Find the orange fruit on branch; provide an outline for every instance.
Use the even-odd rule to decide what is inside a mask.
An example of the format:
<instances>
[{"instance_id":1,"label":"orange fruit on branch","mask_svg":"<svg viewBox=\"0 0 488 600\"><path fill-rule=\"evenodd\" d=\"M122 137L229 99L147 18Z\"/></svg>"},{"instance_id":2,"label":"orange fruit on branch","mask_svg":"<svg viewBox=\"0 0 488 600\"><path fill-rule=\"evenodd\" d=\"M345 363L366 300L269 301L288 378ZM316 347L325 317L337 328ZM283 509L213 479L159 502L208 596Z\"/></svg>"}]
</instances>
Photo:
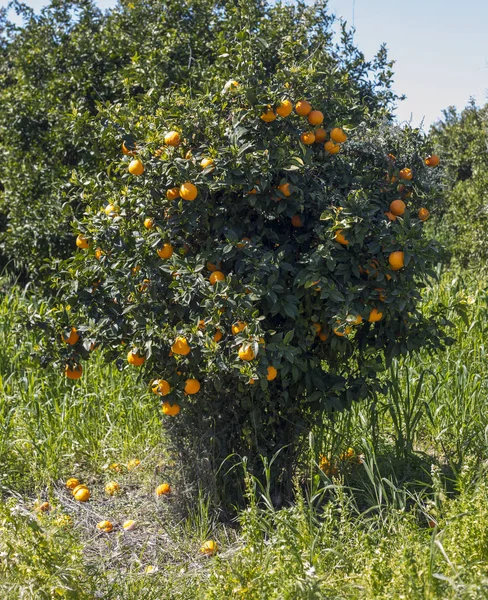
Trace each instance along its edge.
<instances>
[{"instance_id":1,"label":"orange fruit on branch","mask_svg":"<svg viewBox=\"0 0 488 600\"><path fill-rule=\"evenodd\" d=\"M418 216L421 221L425 221L429 219L430 213L427 208L420 208L418 212Z\"/></svg>"},{"instance_id":2,"label":"orange fruit on branch","mask_svg":"<svg viewBox=\"0 0 488 600\"><path fill-rule=\"evenodd\" d=\"M340 144L339 144L332 140L329 140L324 144L324 148L327 153L332 155L337 154L340 150Z\"/></svg>"},{"instance_id":3,"label":"orange fruit on branch","mask_svg":"<svg viewBox=\"0 0 488 600\"><path fill-rule=\"evenodd\" d=\"M293 109L293 105L291 101L287 99L283 99L285 100L282 100L278 107L277 106L276 112L279 116L283 118L288 117L291 113Z\"/></svg>"},{"instance_id":4,"label":"orange fruit on branch","mask_svg":"<svg viewBox=\"0 0 488 600\"><path fill-rule=\"evenodd\" d=\"M308 101L304 100L299 100L295 106L295 110L298 115L302 116L306 116L312 111L312 107L310 103Z\"/></svg>"},{"instance_id":5,"label":"orange fruit on branch","mask_svg":"<svg viewBox=\"0 0 488 600\"><path fill-rule=\"evenodd\" d=\"M324 116L322 112L317 110L312 110L308 115L308 121L312 126L316 126L322 124L324 120Z\"/></svg>"},{"instance_id":6,"label":"orange fruit on branch","mask_svg":"<svg viewBox=\"0 0 488 600\"><path fill-rule=\"evenodd\" d=\"M79 234L76 239L76 246L81 249L88 249L90 245L87 237L81 234Z\"/></svg>"},{"instance_id":7,"label":"orange fruit on branch","mask_svg":"<svg viewBox=\"0 0 488 600\"><path fill-rule=\"evenodd\" d=\"M438 155L434 154L432 154L425 159L425 162L426 166L431 167L435 167L439 165L440 161L440 159Z\"/></svg>"},{"instance_id":8,"label":"orange fruit on branch","mask_svg":"<svg viewBox=\"0 0 488 600\"><path fill-rule=\"evenodd\" d=\"M184 390L186 394L191 395L198 393L199 390L200 392L201 385L199 381L195 379L191 378L186 380Z\"/></svg>"},{"instance_id":9,"label":"orange fruit on branch","mask_svg":"<svg viewBox=\"0 0 488 600\"><path fill-rule=\"evenodd\" d=\"M162 247L157 250L157 252L158 256L162 259L166 259L170 258L173 254L173 247L170 243L165 243Z\"/></svg>"},{"instance_id":10,"label":"orange fruit on branch","mask_svg":"<svg viewBox=\"0 0 488 600\"><path fill-rule=\"evenodd\" d=\"M175 341L171 347L173 354L184 355L188 355L191 349L185 337L177 337Z\"/></svg>"},{"instance_id":11,"label":"orange fruit on branch","mask_svg":"<svg viewBox=\"0 0 488 600\"><path fill-rule=\"evenodd\" d=\"M398 216L400 216L404 214L406 207L405 203L400 199L399 199L392 201L390 204L390 211L393 215Z\"/></svg>"},{"instance_id":12,"label":"orange fruit on branch","mask_svg":"<svg viewBox=\"0 0 488 600\"><path fill-rule=\"evenodd\" d=\"M129 164L128 169L131 174L135 176L139 176L143 174L144 170L145 170L142 162L138 159L133 159Z\"/></svg>"},{"instance_id":13,"label":"orange fruit on branch","mask_svg":"<svg viewBox=\"0 0 488 600\"><path fill-rule=\"evenodd\" d=\"M336 127L331 130L330 135L330 139L335 142L341 144L339 143L343 143L347 140L347 136L344 131L340 128Z\"/></svg>"},{"instance_id":14,"label":"orange fruit on branch","mask_svg":"<svg viewBox=\"0 0 488 600\"><path fill-rule=\"evenodd\" d=\"M130 365L138 367L143 365L145 361L145 355L141 355L137 349L133 349L128 352L127 356L127 360Z\"/></svg>"},{"instance_id":15,"label":"orange fruit on branch","mask_svg":"<svg viewBox=\"0 0 488 600\"><path fill-rule=\"evenodd\" d=\"M325 129L321 128L317 128L314 133L315 133L315 143L324 143L326 139L327 133Z\"/></svg>"},{"instance_id":16,"label":"orange fruit on branch","mask_svg":"<svg viewBox=\"0 0 488 600\"><path fill-rule=\"evenodd\" d=\"M198 194L198 190L196 186L190 182L186 182L180 186L179 193L182 199L189 201L194 201Z\"/></svg>"},{"instance_id":17,"label":"orange fruit on branch","mask_svg":"<svg viewBox=\"0 0 488 600\"><path fill-rule=\"evenodd\" d=\"M313 132L309 131L307 132L303 132L300 137L301 140L303 144L308 145L312 145L315 141L315 135Z\"/></svg>"},{"instance_id":18,"label":"orange fruit on branch","mask_svg":"<svg viewBox=\"0 0 488 600\"><path fill-rule=\"evenodd\" d=\"M262 120L267 123L273 122L277 117L275 113L269 105L267 109L260 117L261 119Z\"/></svg>"},{"instance_id":19,"label":"orange fruit on branch","mask_svg":"<svg viewBox=\"0 0 488 600\"><path fill-rule=\"evenodd\" d=\"M342 245L347 245L350 243L349 242L344 235L343 231L345 231L342 229L338 229L340 230L337 230L334 237L335 241Z\"/></svg>"},{"instance_id":20,"label":"orange fruit on branch","mask_svg":"<svg viewBox=\"0 0 488 600\"><path fill-rule=\"evenodd\" d=\"M180 197L180 188L176 187L172 187L174 188L169 188L166 192L166 198L171 201L176 199Z\"/></svg>"},{"instance_id":21,"label":"orange fruit on branch","mask_svg":"<svg viewBox=\"0 0 488 600\"><path fill-rule=\"evenodd\" d=\"M162 410L163 414L170 416L176 416L180 411L180 406L177 404L170 404L170 402L166 401L162 404Z\"/></svg>"},{"instance_id":22,"label":"orange fruit on branch","mask_svg":"<svg viewBox=\"0 0 488 600\"><path fill-rule=\"evenodd\" d=\"M66 344L70 345L74 345L79 341L80 337L75 327L71 327L70 332L68 336L63 335L63 340Z\"/></svg>"},{"instance_id":23,"label":"orange fruit on branch","mask_svg":"<svg viewBox=\"0 0 488 600\"><path fill-rule=\"evenodd\" d=\"M83 369L80 363L71 368L69 365L66 365L65 370L65 374L68 379L76 380L81 378L82 377Z\"/></svg>"},{"instance_id":24,"label":"orange fruit on branch","mask_svg":"<svg viewBox=\"0 0 488 600\"><path fill-rule=\"evenodd\" d=\"M165 134L164 141L165 144L170 146L175 147L179 146L181 142L180 134L175 131L171 131Z\"/></svg>"},{"instance_id":25,"label":"orange fruit on branch","mask_svg":"<svg viewBox=\"0 0 488 600\"><path fill-rule=\"evenodd\" d=\"M411 169L409 168L403 168L399 173L399 177L403 180L409 181L413 179L413 173Z\"/></svg>"},{"instance_id":26,"label":"orange fruit on branch","mask_svg":"<svg viewBox=\"0 0 488 600\"><path fill-rule=\"evenodd\" d=\"M224 281L225 279L225 274L220 271L213 271L210 276L209 280L212 285L214 285L219 281Z\"/></svg>"},{"instance_id":27,"label":"orange fruit on branch","mask_svg":"<svg viewBox=\"0 0 488 600\"><path fill-rule=\"evenodd\" d=\"M391 253L390 254L388 260L389 260L390 268L394 271L400 270L400 269L404 267L404 252L402 251L396 251Z\"/></svg>"},{"instance_id":28,"label":"orange fruit on branch","mask_svg":"<svg viewBox=\"0 0 488 600\"><path fill-rule=\"evenodd\" d=\"M255 357L255 355L251 345L247 344L248 345L243 345L239 348L238 353L239 358L244 361L252 361Z\"/></svg>"}]
</instances>

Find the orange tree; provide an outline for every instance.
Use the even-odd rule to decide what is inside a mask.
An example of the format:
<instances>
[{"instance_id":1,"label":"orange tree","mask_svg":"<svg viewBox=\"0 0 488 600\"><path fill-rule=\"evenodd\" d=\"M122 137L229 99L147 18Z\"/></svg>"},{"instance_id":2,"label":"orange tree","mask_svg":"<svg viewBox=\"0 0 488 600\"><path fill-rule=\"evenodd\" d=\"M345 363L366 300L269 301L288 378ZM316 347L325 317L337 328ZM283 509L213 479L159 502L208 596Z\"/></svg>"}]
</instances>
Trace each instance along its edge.
<instances>
[{"instance_id":1,"label":"orange tree","mask_svg":"<svg viewBox=\"0 0 488 600\"><path fill-rule=\"evenodd\" d=\"M360 54L355 54L346 35L341 51L332 46L328 19L321 7L258 7L245 3L228 17L235 25L234 39L223 40L218 62L206 71L198 86L182 85L152 97L100 107L96 145L106 157L106 168L72 183L88 205L84 218L74 224L78 251L55 280L61 301L44 321L54 333L54 344L42 352L46 362L56 361L70 380L81 377L93 351L103 352L121 368L137 369L160 405L171 437L181 449L199 449L193 456L220 461L232 453L249 457L251 465L261 453L269 456L281 448L275 479L288 492L302 439L328 413L349 408L354 401L372 396L384 389L378 376L394 357L422 347L437 349L443 342L436 323L424 321L416 305L437 250L422 233L433 199L423 137L418 131L394 127L388 123L389 67L384 56L366 70Z\"/></svg>"}]
</instances>

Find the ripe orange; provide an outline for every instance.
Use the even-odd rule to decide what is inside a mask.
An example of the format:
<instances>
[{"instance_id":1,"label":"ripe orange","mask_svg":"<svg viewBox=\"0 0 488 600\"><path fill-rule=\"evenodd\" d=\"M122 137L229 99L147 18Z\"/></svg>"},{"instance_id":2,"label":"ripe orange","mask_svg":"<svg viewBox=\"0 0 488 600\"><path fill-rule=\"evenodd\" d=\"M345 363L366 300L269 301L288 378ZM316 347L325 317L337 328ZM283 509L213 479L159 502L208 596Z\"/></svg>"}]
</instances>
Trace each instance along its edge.
<instances>
[{"instance_id":1,"label":"ripe orange","mask_svg":"<svg viewBox=\"0 0 488 600\"><path fill-rule=\"evenodd\" d=\"M285 183L280 185L276 188L286 197L289 197L291 194L290 185L289 183Z\"/></svg>"},{"instance_id":2,"label":"ripe orange","mask_svg":"<svg viewBox=\"0 0 488 600\"><path fill-rule=\"evenodd\" d=\"M324 144L324 148L326 152L333 155L338 153L340 150L340 145L334 141L333 140L329 140Z\"/></svg>"},{"instance_id":3,"label":"ripe orange","mask_svg":"<svg viewBox=\"0 0 488 600\"><path fill-rule=\"evenodd\" d=\"M157 252L158 256L162 259L166 259L170 258L173 254L173 247L170 243L165 243L162 247L157 250Z\"/></svg>"},{"instance_id":4,"label":"ripe orange","mask_svg":"<svg viewBox=\"0 0 488 600\"><path fill-rule=\"evenodd\" d=\"M122 466L118 463L113 463L109 465L109 469L112 471L117 472L121 472L122 470Z\"/></svg>"},{"instance_id":5,"label":"ripe orange","mask_svg":"<svg viewBox=\"0 0 488 600\"><path fill-rule=\"evenodd\" d=\"M275 113L268 104L268 107L265 113L263 113L260 117L264 122L269 123L274 121L277 117Z\"/></svg>"},{"instance_id":6,"label":"ripe orange","mask_svg":"<svg viewBox=\"0 0 488 600\"><path fill-rule=\"evenodd\" d=\"M418 212L418 216L421 221L425 221L429 218L430 214L427 208L420 208Z\"/></svg>"},{"instance_id":7,"label":"ripe orange","mask_svg":"<svg viewBox=\"0 0 488 600\"><path fill-rule=\"evenodd\" d=\"M70 365L66 365L65 370L65 374L68 379L71 379L76 380L81 378L83 372L83 368L79 363L77 366L76 364L72 370L69 366Z\"/></svg>"},{"instance_id":8,"label":"ripe orange","mask_svg":"<svg viewBox=\"0 0 488 600\"><path fill-rule=\"evenodd\" d=\"M324 119L324 116L322 112L317 110L312 110L308 115L308 121L312 126L316 126L322 124Z\"/></svg>"},{"instance_id":9,"label":"ripe orange","mask_svg":"<svg viewBox=\"0 0 488 600\"><path fill-rule=\"evenodd\" d=\"M338 322L337 327L333 328L333 331L337 336L342 337L349 335L352 331L352 327L348 325L344 327L339 323Z\"/></svg>"},{"instance_id":10,"label":"ripe orange","mask_svg":"<svg viewBox=\"0 0 488 600\"><path fill-rule=\"evenodd\" d=\"M70 333L68 337L64 336L63 337L64 342L70 345L74 345L75 344L79 341L80 337L75 327L71 327Z\"/></svg>"},{"instance_id":11,"label":"ripe orange","mask_svg":"<svg viewBox=\"0 0 488 600\"><path fill-rule=\"evenodd\" d=\"M248 345L243 345L239 348L238 355L241 360L246 361L250 361L254 359L255 355L251 345L247 344Z\"/></svg>"},{"instance_id":12,"label":"ripe orange","mask_svg":"<svg viewBox=\"0 0 488 600\"><path fill-rule=\"evenodd\" d=\"M191 349L185 337L177 337L175 341L171 346L171 350L174 354L183 355L188 355Z\"/></svg>"},{"instance_id":13,"label":"ripe orange","mask_svg":"<svg viewBox=\"0 0 488 600\"><path fill-rule=\"evenodd\" d=\"M329 336L327 332L325 331L321 331L319 334L319 339L324 342L327 341L327 340Z\"/></svg>"},{"instance_id":14,"label":"ripe orange","mask_svg":"<svg viewBox=\"0 0 488 600\"><path fill-rule=\"evenodd\" d=\"M353 325L358 325L362 323L362 316L358 314L354 317L355 316L351 316L351 320L348 319L348 322Z\"/></svg>"},{"instance_id":15,"label":"ripe orange","mask_svg":"<svg viewBox=\"0 0 488 600\"><path fill-rule=\"evenodd\" d=\"M135 529L136 525L134 521L129 519L124 522L122 526L125 531L131 531Z\"/></svg>"},{"instance_id":16,"label":"ripe orange","mask_svg":"<svg viewBox=\"0 0 488 600\"><path fill-rule=\"evenodd\" d=\"M167 401L165 401L162 405L162 410L163 414L171 416L176 416L180 411L180 407L177 403L172 405Z\"/></svg>"},{"instance_id":17,"label":"ripe orange","mask_svg":"<svg viewBox=\"0 0 488 600\"><path fill-rule=\"evenodd\" d=\"M317 128L314 133L315 133L315 143L324 143L326 139L327 133L325 129L321 128Z\"/></svg>"},{"instance_id":18,"label":"ripe orange","mask_svg":"<svg viewBox=\"0 0 488 600\"><path fill-rule=\"evenodd\" d=\"M200 165L203 169L207 169L211 167L213 171L215 167L214 162L214 160L210 158L205 158L201 161Z\"/></svg>"},{"instance_id":19,"label":"ripe orange","mask_svg":"<svg viewBox=\"0 0 488 600\"><path fill-rule=\"evenodd\" d=\"M74 499L81 502L87 502L90 498L90 493L88 489L89 488L83 487L73 492Z\"/></svg>"},{"instance_id":20,"label":"ripe orange","mask_svg":"<svg viewBox=\"0 0 488 600\"><path fill-rule=\"evenodd\" d=\"M246 237L243 237L241 241L242 242L237 243L237 248L241 249L247 247L251 241L250 238Z\"/></svg>"},{"instance_id":21,"label":"ripe orange","mask_svg":"<svg viewBox=\"0 0 488 600\"><path fill-rule=\"evenodd\" d=\"M132 144L131 149L128 147L125 141L123 141L121 149L122 149L122 153L125 155L129 155L131 156L135 155L136 145L135 143Z\"/></svg>"},{"instance_id":22,"label":"ripe orange","mask_svg":"<svg viewBox=\"0 0 488 600\"><path fill-rule=\"evenodd\" d=\"M81 484L77 478L69 478L66 483L66 486L67 488L72 490Z\"/></svg>"},{"instance_id":23,"label":"ripe orange","mask_svg":"<svg viewBox=\"0 0 488 600\"><path fill-rule=\"evenodd\" d=\"M180 197L180 188L176 187L175 187L168 189L166 192L166 198L171 201L176 199Z\"/></svg>"},{"instance_id":24,"label":"ripe orange","mask_svg":"<svg viewBox=\"0 0 488 600\"><path fill-rule=\"evenodd\" d=\"M133 159L130 163L128 167L129 172L133 175L137 176L141 176L144 171L144 167L142 162L138 159Z\"/></svg>"},{"instance_id":25,"label":"ripe orange","mask_svg":"<svg viewBox=\"0 0 488 600\"><path fill-rule=\"evenodd\" d=\"M425 164L429 167L435 167L439 165L440 159L438 155L434 154L432 154L425 159Z\"/></svg>"},{"instance_id":26,"label":"ripe orange","mask_svg":"<svg viewBox=\"0 0 488 600\"><path fill-rule=\"evenodd\" d=\"M330 135L331 140L338 143L343 143L347 140L347 136L344 131L340 128L336 127L331 130Z\"/></svg>"},{"instance_id":27,"label":"ripe orange","mask_svg":"<svg viewBox=\"0 0 488 600\"><path fill-rule=\"evenodd\" d=\"M132 459L128 462L127 467L127 468L129 471L133 470L139 466L141 461L138 459Z\"/></svg>"},{"instance_id":28,"label":"ripe orange","mask_svg":"<svg viewBox=\"0 0 488 600\"><path fill-rule=\"evenodd\" d=\"M392 221L396 221L397 218L395 214L394 214L390 211L386 212L385 213L385 214L391 222Z\"/></svg>"},{"instance_id":29,"label":"ripe orange","mask_svg":"<svg viewBox=\"0 0 488 600\"><path fill-rule=\"evenodd\" d=\"M413 176L413 173L411 169L409 168L403 168L399 173L399 177L404 180L412 180Z\"/></svg>"},{"instance_id":30,"label":"ripe orange","mask_svg":"<svg viewBox=\"0 0 488 600\"><path fill-rule=\"evenodd\" d=\"M301 218L300 215L294 215L291 219L291 223L293 227L298 228L299 228L303 227L303 223Z\"/></svg>"},{"instance_id":31,"label":"ripe orange","mask_svg":"<svg viewBox=\"0 0 488 600\"><path fill-rule=\"evenodd\" d=\"M224 281L225 279L225 274L220 271L216 271L212 272L209 278L210 283L213 285L219 281Z\"/></svg>"},{"instance_id":32,"label":"ripe orange","mask_svg":"<svg viewBox=\"0 0 488 600\"><path fill-rule=\"evenodd\" d=\"M404 214L406 207L405 203L400 199L399 199L392 201L390 204L390 211L393 215L398 216L400 216Z\"/></svg>"},{"instance_id":33,"label":"ripe orange","mask_svg":"<svg viewBox=\"0 0 488 600\"><path fill-rule=\"evenodd\" d=\"M198 191L197 187L193 183L187 182L180 186L179 192L182 199L189 201L193 201L197 197Z\"/></svg>"},{"instance_id":34,"label":"ripe orange","mask_svg":"<svg viewBox=\"0 0 488 600\"><path fill-rule=\"evenodd\" d=\"M200 551L201 553L206 555L209 556L216 554L218 551L218 546L216 542L212 540L208 540L204 542L205 543L201 546Z\"/></svg>"},{"instance_id":35,"label":"ripe orange","mask_svg":"<svg viewBox=\"0 0 488 600\"><path fill-rule=\"evenodd\" d=\"M97 248L95 252L95 258L98 260L100 260L104 253L101 248Z\"/></svg>"},{"instance_id":36,"label":"ripe orange","mask_svg":"<svg viewBox=\"0 0 488 600\"><path fill-rule=\"evenodd\" d=\"M208 261L206 264L206 268L211 272L213 272L221 268L221 265L220 261L218 265L217 265Z\"/></svg>"},{"instance_id":37,"label":"ripe orange","mask_svg":"<svg viewBox=\"0 0 488 600\"><path fill-rule=\"evenodd\" d=\"M147 217L144 221L144 227L148 229L152 229L154 226L154 219L152 218Z\"/></svg>"},{"instance_id":38,"label":"ripe orange","mask_svg":"<svg viewBox=\"0 0 488 600\"><path fill-rule=\"evenodd\" d=\"M89 247L89 243L88 238L81 234L79 234L76 239L76 246L82 249L88 249Z\"/></svg>"},{"instance_id":39,"label":"ripe orange","mask_svg":"<svg viewBox=\"0 0 488 600\"><path fill-rule=\"evenodd\" d=\"M105 520L98 523L97 526L98 529L106 533L108 533L112 531L113 530L113 526L111 522L106 520Z\"/></svg>"},{"instance_id":40,"label":"ripe orange","mask_svg":"<svg viewBox=\"0 0 488 600\"><path fill-rule=\"evenodd\" d=\"M306 145L310 145L314 143L315 141L315 135L314 133L310 131L311 132L303 132L300 137L302 143Z\"/></svg>"},{"instance_id":41,"label":"ripe orange","mask_svg":"<svg viewBox=\"0 0 488 600\"><path fill-rule=\"evenodd\" d=\"M219 342L223 337L223 335L221 331L219 330L217 330L213 337L213 339L215 342Z\"/></svg>"},{"instance_id":42,"label":"ripe orange","mask_svg":"<svg viewBox=\"0 0 488 600\"><path fill-rule=\"evenodd\" d=\"M172 491L171 487L168 483L164 483L159 485L158 485L155 491L157 496L165 495L169 495Z\"/></svg>"},{"instance_id":43,"label":"ripe orange","mask_svg":"<svg viewBox=\"0 0 488 600\"><path fill-rule=\"evenodd\" d=\"M343 233L344 230L342 229L338 230L337 229L334 240L342 245L347 245L350 243L349 242L345 237Z\"/></svg>"},{"instance_id":44,"label":"ripe orange","mask_svg":"<svg viewBox=\"0 0 488 600\"><path fill-rule=\"evenodd\" d=\"M400 269L404 267L404 252L402 251L394 251L396 252L392 252L389 256L389 260L390 268L394 271L400 270Z\"/></svg>"},{"instance_id":45,"label":"ripe orange","mask_svg":"<svg viewBox=\"0 0 488 600\"><path fill-rule=\"evenodd\" d=\"M118 207L110 203L104 208L104 210L105 214L110 217L116 217L119 211Z\"/></svg>"},{"instance_id":46,"label":"ripe orange","mask_svg":"<svg viewBox=\"0 0 488 600\"><path fill-rule=\"evenodd\" d=\"M295 106L295 110L298 115L302 116L306 116L311 112L312 108L311 104L308 101L304 100L300 100Z\"/></svg>"},{"instance_id":47,"label":"ripe orange","mask_svg":"<svg viewBox=\"0 0 488 600\"><path fill-rule=\"evenodd\" d=\"M181 141L179 133L175 131L171 131L165 134L164 140L165 144L175 147L179 146Z\"/></svg>"},{"instance_id":48,"label":"ripe orange","mask_svg":"<svg viewBox=\"0 0 488 600\"><path fill-rule=\"evenodd\" d=\"M186 380L184 390L186 394L192 395L198 393L201 387L201 385L199 381L191 378Z\"/></svg>"},{"instance_id":49,"label":"ripe orange","mask_svg":"<svg viewBox=\"0 0 488 600\"><path fill-rule=\"evenodd\" d=\"M234 336L235 335L236 335L245 329L247 325L247 323L242 321L238 321L238 322L232 325L231 330Z\"/></svg>"},{"instance_id":50,"label":"ripe orange","mask_svg":"<svg viewBox=\"0 0 488 600\"><path fill-rule=\"evenodd\" d=\"M143 365L145 361L145 355L139 355L139 354L138 350L134 349L133 349L128 352L127 357L128 364L138 367Z\"/></svg>"},{"instance_id":51,"label":"ripe orange","mask_svg":"<svg viewBox=\"0 0 488 600\"><path fill-rule=\"evenodd\" d=\"M169 383L168 381L163 379L164 380L158 380L158 392L161 396L165 396L167 395L171 392L171 388Z\"/></svg>"},{"instance_id":52,"label":"ripe orange","mask_svg":"<svg viewBox=\"0 0 488 600\"><path fill-rule=\"evenodd\" d=\"M368 321L372 323L377 322L381 320L383 316L383 313L377 310L377 308L373 308L370 312L370 314L368 318Z\"/></svg>"},{"instance_id":53,"label":"ripe orange","mask_svg":"<svg viewBox=\"0 0 488 600\"><path fill-rule=\"evenodd\" d=\"M291 101L287 99L283 99L285 100L282 100L279 106L277 107L276 112L280 117L284 118L290 115L293 109L293 105Z\"/></svg>"},{"instance_id":54,"label":"ripe orange","mask_svg":"<svg viewBox=\"0 0 488 600\"><path fill-rule=\"evenodd\" d=\"M47 512L51 510L51 504L50 506L49 502L44 502L37 506L36 506L34 510L37 512Z\"/></svg>"},{"instance_id":55,"label":"ripe orange","mask_svg":"<svg viewBox=\"0 0 488 600\"><path fill-rule=\"evenodd\" d=\"M116 494L116 493L120 491L120 487L118 483L114 481L111 482L110 482L105 486L105 490L106 494L112 496Z\"/></svg>"},{"instance_id":56,"label":"ripe orange","mask_svg":"<svg viewBox=\"0 0 488 600\"><path fill-rule=\"evenodd\" d=\"M267 380L270 381L274 380L277 376L277 369L273 366L268 366L267 371Z\"/></svg>"}]
</instances>

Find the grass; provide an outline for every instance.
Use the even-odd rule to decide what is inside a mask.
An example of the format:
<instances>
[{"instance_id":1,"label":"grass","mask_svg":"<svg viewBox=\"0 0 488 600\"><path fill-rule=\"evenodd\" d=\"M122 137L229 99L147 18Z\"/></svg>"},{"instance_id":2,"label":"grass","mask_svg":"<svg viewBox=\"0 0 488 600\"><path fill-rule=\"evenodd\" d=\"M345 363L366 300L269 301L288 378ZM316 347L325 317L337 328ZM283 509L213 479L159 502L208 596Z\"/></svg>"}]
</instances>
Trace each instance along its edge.
<instances>
[{"instance_id":1,"label":"grass","mask_svg":"<svg viewBox=\"0 0 488 600\"><path fill-rule=\"evenodd\" d=\"M42 313L44 306L16 290L8 290L0 304L0 519L0 597L10 598L161 598L192 598L307 599L322 598L411 599L484 598L488 596L488 465L488 419L487 336L488 286L483 279L446 273L439 284L426 291L423 309L428 316L440 302L446 308L455 344L434 356L423 352L391 365L389 394L373 403L356 405L351 412L338 415L311 436L305 469L296 482L296 503L276 511L260 484L240 465L247 495L247 509L239 512L235 522L221 522L218 507L212 506L204 489L196 490L182 479L178 457L170 454L165 445L159 403L137 383L131 373L118 371L96 358L79 383L68 382L51 368L40 369L32 358L37 334L24 330L17 317L20 305ZM93 495L88 504L75 503L63 484L72 475L88 483ZM332 478L318 469L316 457L324 451L339 470ZM221 552L211 559L200 554L199 547L205 539L217 539ZM115 462L125 465L132 457L141 459L138 469L114 473L107 467ZM153 489L166 480L175 490L169 498L156 498ZM104 485L113 479L121 485L121 493L111 498L104 494ZM96 522L109 518L116 526L110 535L97 532ZM48 500L53 507L51 513L34 512L35 503ZM136 530L126 533L120 525L128 518L136 520ZM351 459L339 459L348 446L356 451Z\"/></svg>"}]
</instances>

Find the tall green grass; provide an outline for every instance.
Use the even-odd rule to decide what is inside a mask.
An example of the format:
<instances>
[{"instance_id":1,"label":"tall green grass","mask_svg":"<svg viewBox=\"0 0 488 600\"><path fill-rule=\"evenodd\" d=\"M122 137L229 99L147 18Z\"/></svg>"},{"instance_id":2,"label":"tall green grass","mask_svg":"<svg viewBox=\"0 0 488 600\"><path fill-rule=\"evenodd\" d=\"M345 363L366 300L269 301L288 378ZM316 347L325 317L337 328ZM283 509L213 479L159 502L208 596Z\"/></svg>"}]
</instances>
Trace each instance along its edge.
<instances>
[{"instance_id":1,"label":"tall green grass","mask_svg":"<svg viewBox=\"0 0 488 600\"><path fill-rule=\"evenodd\" d=\"M97 597L108 598L192 598L301 599L326 598L431 599L488 597L488 536L485 529L488 512L488 365L485 341L488 331L488 286L482 277L445 273L437 284L424 291L423 311L427 317L442 306L454 344L434 354L422 352L393 363L385 376L390 382L388 394L326 420L311 434L301 473L297 474L295 503L277 511L266 485L246 471L245 460L240 466L248 509L239 512L235 522L221 523L219 508L210 503L210 492L178 477L178 461L166 452L158 400L138 384L131 372L119 372L95 354L79 383L70 382L52 368L41 369L32 357L37 345L37 334L19 323L20 306L42 313L46 306L15 289L6 293L0 307L0 488L5 504L0 507L0 594L7 598ZM89 482L94 496L87 507L72 503L62 481L73 474ZM124 463L137 456L142 462L138 471L114 475L105 468L112 462ZM155 484L168 479L175 489L169 501L157 501L152 492ZM209 538L217 539L221 550L217 558L200 556L200 543ZM116 478L124 491L119 497L107 499L102 492L105 481ZM39 518L31 512L35 499L50 500L55 510ZM97 534L95 523L108 517L117 525L112 535ZM137 531L130 537L119 526L126 517L138 521ZM318 463L325 454L338 473L319 470ZM263 457L263 470L268 481L273 467L272 457ZM67 530L57 519L69 513L74 527ZM355 450L352 459L341 456L350 446ZM36 559L36 547L43 548L42 560ZM149 564L156 568L153 574L144 573Z\"/></svg>"}]
</instances>

